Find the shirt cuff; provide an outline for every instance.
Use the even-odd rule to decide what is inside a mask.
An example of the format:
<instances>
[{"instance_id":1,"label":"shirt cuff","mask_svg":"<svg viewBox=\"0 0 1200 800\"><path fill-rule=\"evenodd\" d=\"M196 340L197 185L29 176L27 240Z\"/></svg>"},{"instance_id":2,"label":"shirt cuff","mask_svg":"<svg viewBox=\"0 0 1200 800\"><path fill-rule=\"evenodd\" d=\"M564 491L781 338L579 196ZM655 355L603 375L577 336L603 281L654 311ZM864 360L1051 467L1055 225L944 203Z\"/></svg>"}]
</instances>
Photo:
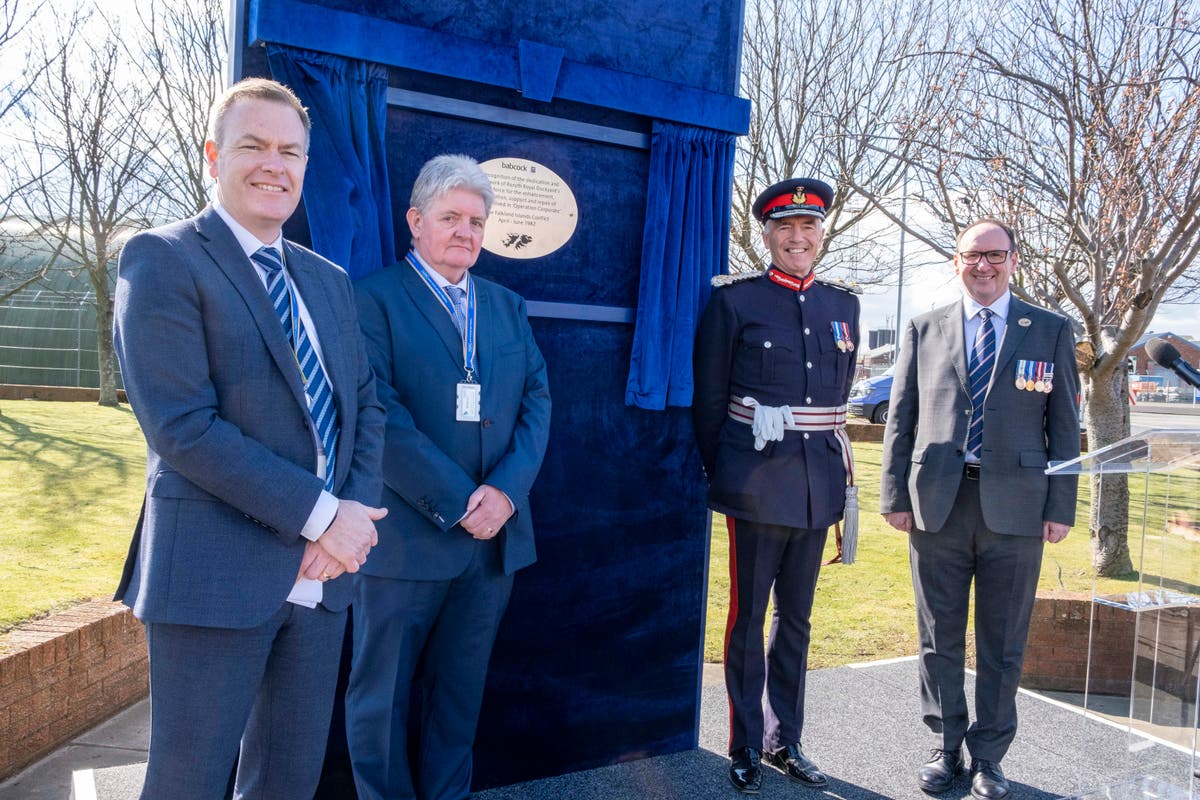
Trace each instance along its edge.
<instances>
[{"instance_id":1,"label":"shirt cuff","mask_svg":"<svg viewBox=\"0 0 1200 800\"><path fill-rule=\"evenodd\" d=\"M331 525L338 511L338 499L327 491L323 490L310 514L306 523L300 532L302 536L311 541L316 541Z\"/></svg>"}]
</instances>

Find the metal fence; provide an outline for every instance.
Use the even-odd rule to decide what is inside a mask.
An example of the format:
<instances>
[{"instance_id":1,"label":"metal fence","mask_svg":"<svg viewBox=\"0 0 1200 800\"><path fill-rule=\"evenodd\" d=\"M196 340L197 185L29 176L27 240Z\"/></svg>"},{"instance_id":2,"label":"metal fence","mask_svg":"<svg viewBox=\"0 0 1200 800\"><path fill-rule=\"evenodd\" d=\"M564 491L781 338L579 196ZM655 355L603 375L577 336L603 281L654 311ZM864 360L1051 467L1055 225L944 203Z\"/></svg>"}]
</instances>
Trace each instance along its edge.
<instances>
[{"instance_id":1,"label":"metal fence","mask_svg":"<svg viewBox=\"0 0 1200 800\"><path fill-rule=\"evenodd\" d=\"M37 289L26 289L0 304L0 383L31 385L69 386L97 388L99 384L95 297L92 292ZM116 384L121 388L119 373Z\"/></svg>"}]
</instances>

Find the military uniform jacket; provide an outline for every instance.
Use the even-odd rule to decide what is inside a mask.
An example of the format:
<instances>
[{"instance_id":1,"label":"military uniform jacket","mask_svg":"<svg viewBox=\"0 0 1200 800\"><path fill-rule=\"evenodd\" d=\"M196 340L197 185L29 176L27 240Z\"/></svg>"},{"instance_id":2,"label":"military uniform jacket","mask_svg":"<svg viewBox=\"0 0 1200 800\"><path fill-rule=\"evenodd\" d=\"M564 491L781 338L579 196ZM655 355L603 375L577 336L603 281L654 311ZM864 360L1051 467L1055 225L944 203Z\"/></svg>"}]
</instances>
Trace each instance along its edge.
<instances>
[{"instance_id":1,"label":"military uniform jacket","mask_svg":"<svg viewBox=\"0 0 1200 800\"><path fill-rule=\"evenodd\" d=\"M856 366L860 307L857 297L837 285L815 281L800 292L775 282L766 274L715 289L699 324L694 359L695 391L693 409L695 433L709 483L708 507L737 519L800 528L825 528L843 518L846 479L840 444L831 431L786 431L782 441L768 442L763 450L755 450L752 426L729 418L728 407L731 396L752 397L765 406L832 407L847 403ZM845 324L856 347L839 350L834 325Z\"/></svg>"}]
</instances>

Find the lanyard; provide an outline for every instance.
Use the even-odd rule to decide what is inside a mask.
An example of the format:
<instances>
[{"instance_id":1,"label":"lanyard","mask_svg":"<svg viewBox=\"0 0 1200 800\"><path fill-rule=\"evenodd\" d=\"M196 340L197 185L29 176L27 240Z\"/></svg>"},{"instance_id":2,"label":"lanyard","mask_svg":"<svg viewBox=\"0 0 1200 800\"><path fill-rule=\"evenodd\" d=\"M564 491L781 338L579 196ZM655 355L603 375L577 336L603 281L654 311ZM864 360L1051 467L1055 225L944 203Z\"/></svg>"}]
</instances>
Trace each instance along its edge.
<instances>
[{"instance_id":1,"label":"lanyard","mask_svg":"<svg viewBox=\"0 0 1200 800\"><path fill-rule=\"evenodd\" d=\"M467 306L465 318L460 314L456 305L449 297L445 290L435 282L414 252L409 250L406 259L436 298L455 321L462 336L463 348L464 371L467 383L475 383L476 327L476 296L474 283L468 275L467 294Z\"/></svg>"}]
</instances>

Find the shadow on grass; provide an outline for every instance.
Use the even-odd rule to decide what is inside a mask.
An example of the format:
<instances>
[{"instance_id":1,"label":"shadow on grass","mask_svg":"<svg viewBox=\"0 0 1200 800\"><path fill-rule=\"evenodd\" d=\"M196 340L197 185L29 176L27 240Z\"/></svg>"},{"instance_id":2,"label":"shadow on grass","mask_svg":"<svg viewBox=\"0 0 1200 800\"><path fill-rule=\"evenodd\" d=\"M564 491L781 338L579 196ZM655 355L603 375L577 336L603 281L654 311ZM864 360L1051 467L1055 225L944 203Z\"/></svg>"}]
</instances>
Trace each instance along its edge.
<instances>
[{"instance_id":1,"label":"shadow on grass","mask_svg":"<svg viewBox=\"0 0 1200 800\"><path fill-rule=\"evenodd\" d=\"M139 470L143 467L137 451L131 455L115 445L107 446L82 442L76 433L60 434L33 427L10 416L0 416L0 439L11 437L12 443L8 451L0 457L0 461L22 462L24 474L34 473L41 482L40 491L54 496L57 501L82 503L94 500L97 491L102 491L114 483L121 483L128 479L131 464ZM132 414L127 407L118 407L121 414Z\"/></svg>"}]
</instances>

